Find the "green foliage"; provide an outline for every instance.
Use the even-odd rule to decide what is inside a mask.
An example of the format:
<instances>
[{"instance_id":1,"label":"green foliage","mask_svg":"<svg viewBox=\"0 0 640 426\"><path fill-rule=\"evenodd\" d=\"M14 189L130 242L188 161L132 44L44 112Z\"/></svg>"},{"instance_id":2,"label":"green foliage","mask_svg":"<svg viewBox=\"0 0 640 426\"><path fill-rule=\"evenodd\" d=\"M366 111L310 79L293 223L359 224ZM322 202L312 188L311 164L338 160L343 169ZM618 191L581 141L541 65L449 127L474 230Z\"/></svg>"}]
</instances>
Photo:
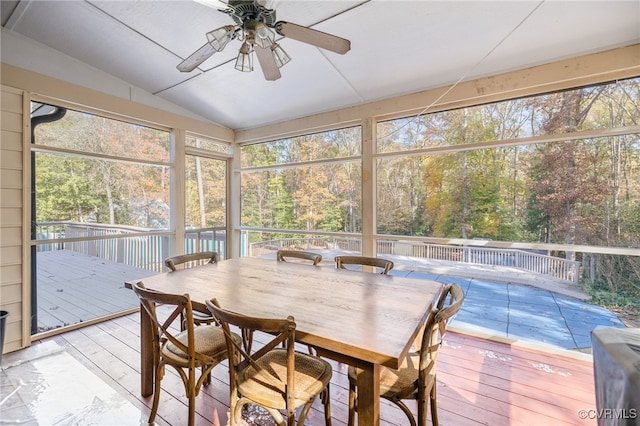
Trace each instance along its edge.
<instances>
[{"instance_id":1,"label":"green foliage","mask_svg":"<svg viewBox=\"0 0 640 426\"><path fill-rule=\"evenodd\" d=\"M586 293L592 297L590 303L610 309L625 309L632 308L640 312L640 292L632 289L628 290L620 290L612 291L604 280L600 280L593 282L585 280L582 284L582 286Z\"/></svg>"},{"instance_id":2,"label":"green foliage","mask_svg":"<svg viewBox=\"0 0 640 426\"><path fill-rule=\"evenodd\" d=\"M592 303L611 309L619 309L640 312L640 257L602 254L591 254L583 256L583 275L581 279L581 284L587 294L592 295Z\"/></svg>"},{"instance_id":3,"label":"green foliage","mask_svg":"<svg viewBox=\"0 0 640 426\"><path fill-rule=\"evenodd\" d=\"M214 227L226 225L226 161L215 159L199 157L188 155L186 159L185 180L185 226L192 228Z\"/></svg>"},{"instance_id":4,"label":"green foliage","mask_svg":"<svg viewBox=\"0 0 640 426\"><path fill-rule=\"evenodd\" d=\"M127 159L168 160L170 138L168 132L68 110L61 120L38 125L35 130L35 143L49 147L70 150L69 154L35 152L36 222L65 220L79 222L91 222L166 228L168 224L168 168L134 164Z\"/></svg>"},{"instance_id":5,"label":"green foliage","mask_svg":"<svg viewBox=\"0 0 640 426\"><path fill-rule=\"evenodd\" d=\"M36 222L55 221L84 221L98 210L103 196L86 177L92 169L90 161L87 160L52 154L36 153L36 168L38 172L36 176Z\"/></svg>"},{"instance_id":6,"label":"green foliage","mask_svg":"<svg viewBox=\"0 0 640 426\"><path fill-rule=\"evenodd\" d=\"M258 171L247 171L242 174L242 224L247 226L310 230L343 231L354 232L353 228L361 222L359 217L360 191L355 189L353 183L360 179L359 166L355 166L354 161L334 164L306 166ZM242 163L247 166L255 167L280 164L284 162L312 161L322 158L344 157L359 151L359 127L340 130L249 146L242 148Z\"/></svg>"},{"instance_id":7,"label":"green foliage","mask_svg":"<svg viewBox=\"0 0 640 426\"><path fill-rule=\"evenodd\" d=\"M592 290L588 292L592 297L591 303L610 309L615 308L634 308L640 311L640 296L622 291L623 292L611 292L607 290Z\"/></svg>"}]
</instances>

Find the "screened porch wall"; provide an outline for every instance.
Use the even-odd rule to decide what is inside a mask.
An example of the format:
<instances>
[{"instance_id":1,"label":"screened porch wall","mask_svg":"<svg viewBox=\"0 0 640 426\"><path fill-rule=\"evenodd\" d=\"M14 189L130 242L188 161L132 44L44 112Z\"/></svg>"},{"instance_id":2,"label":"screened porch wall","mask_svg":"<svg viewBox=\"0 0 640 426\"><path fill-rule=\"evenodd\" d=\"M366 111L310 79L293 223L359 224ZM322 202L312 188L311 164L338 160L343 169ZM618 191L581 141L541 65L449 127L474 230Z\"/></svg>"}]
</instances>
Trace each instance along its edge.
<instances>
[{"instance_id":1,"label":"screened porch wall","mask_svg":"<svg viewBox=\"0 0 640 426\"><path fill-rule=\"evenodd\" d=\"M29 189L4 177L20 174L15 167L26 162L23 148L30 142L21 134L24 129L20 116L32 95L47 97L68 104L100 110L173 128L176 133L184 135L185 131L216 139L240 144L264 141L355 124L362 124L365 129L363 143L370 148L375 136L375 122L379 119L386 119L418 113L429 105L434 111L579 86L632 77L640 76L640 45L635 45L462 83L442 97L442 88L412 94L253 129L231 130L194 118L185 111L185 116L170 111L162 101L155 107L149 106L154 98L149 94L80 64L71 71L67 66L69 58L42 46L35 46L12 36L12 43L25 43L25 69L3 63L0 75L3 88L2 107L2 215L0 219L2 259L1 264L0 286L2 293L1 307L12 309L12 327L8 334L4 353L30 345L29 326L30 304L28 300L30 277L25 265L29 264L27 242L21 237L28 234L30 218L29 207L22 204L29 201ZM228 220L227 234L231 239L239 236L239 180L232 169L228 194L231 215ZM373 230L367 228L363 233L363 245L374 247ZM363 155L363 172L370 172L371 150ZM366 209L363 224L374 224L373 212ZM363 173L364 188L372 188L369 174ZM236 256L240 253L237 243L228 255ZM26 68L37 69L46 75L31 71ZM233 168L240 165L234 157Z\"/></svg>"}]
</instances>

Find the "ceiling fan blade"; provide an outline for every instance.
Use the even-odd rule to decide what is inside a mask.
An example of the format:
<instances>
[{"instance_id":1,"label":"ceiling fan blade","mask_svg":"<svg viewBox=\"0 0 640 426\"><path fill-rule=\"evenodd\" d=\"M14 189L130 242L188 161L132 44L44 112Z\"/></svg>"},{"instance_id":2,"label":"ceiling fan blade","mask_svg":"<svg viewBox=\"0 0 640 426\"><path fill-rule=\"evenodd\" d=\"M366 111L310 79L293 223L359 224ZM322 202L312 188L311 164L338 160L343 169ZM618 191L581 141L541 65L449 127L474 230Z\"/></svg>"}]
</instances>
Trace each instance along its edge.
<instances>
[{"instance_id":1,"label":"ceiling fan blade","mask_svg":"<svg viewBox=\"0 0 640 426\"><path fill-rule=\"evenodd\" d=\"M281 74L278 68L273 55L270 48L262 48L257 45L254 45L254 49L262 70L264 74L266 80L270 81L274 81L280 78Z\"/></svg>"},{"instance_id":2,"label":"ceiling fan blade","mask_svg":"<svg viewBox=\"0 0 640 426\"><path fill-rule=\"evenodd\" d=\"M189 72L193 70L210 57L218 51L209 43L207 43L197 50L177 66L177 69L183 72Z\"/></svg>"},{"instance_id":3,"label":"ceiling fan blade","mask_svg":"<svg viewBox=\"0 0 640 426\"><path fill-rule=\"evenodd\" d=\"M350 41L346 39L339 37L313 29L284 21L278 21L275 26L277 32L282 35L317 47L332 51L340 54L344 54L350 50Z\"/></svg>"}]
</instances>

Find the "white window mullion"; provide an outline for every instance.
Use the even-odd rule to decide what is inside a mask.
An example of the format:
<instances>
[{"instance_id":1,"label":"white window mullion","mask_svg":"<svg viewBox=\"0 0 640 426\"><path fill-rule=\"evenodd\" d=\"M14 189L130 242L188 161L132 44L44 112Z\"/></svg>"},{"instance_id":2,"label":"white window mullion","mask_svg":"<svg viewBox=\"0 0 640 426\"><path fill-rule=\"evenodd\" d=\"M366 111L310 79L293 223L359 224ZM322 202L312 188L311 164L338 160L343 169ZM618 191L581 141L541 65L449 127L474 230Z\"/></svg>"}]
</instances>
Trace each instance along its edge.
<instances>
[{"instance_id":1,"label":"white window mullion","mask_svg":"<svg viewBox=\"0 0 640 426\"><path fill-rule=\"evenodd\" d=\"M185 208L185 165L186 161L185 150L185 131L182 129L175 129L172 134L172 147L171 158L174 163L174 167L171 174L171 208L170 229L174 229L175 233L170 244L170 255L181 254L185 253L185 217L186 213Z\"/></svg>"},{"instance_id":2,"label":"white window mullion","mask_svg":"<svg viewBox=\"0 0 640 426\"><path fill-rule=\"evenodd\" d=\"M376 124L374 120L370 118L365 118L362 123L362 138L361 142L362 160L362 196L362 256L376 257L374 236L375 232L375 213L376 209L375 194L375 169L374 146L376 139Z\"/></svg>"}]
</instances>

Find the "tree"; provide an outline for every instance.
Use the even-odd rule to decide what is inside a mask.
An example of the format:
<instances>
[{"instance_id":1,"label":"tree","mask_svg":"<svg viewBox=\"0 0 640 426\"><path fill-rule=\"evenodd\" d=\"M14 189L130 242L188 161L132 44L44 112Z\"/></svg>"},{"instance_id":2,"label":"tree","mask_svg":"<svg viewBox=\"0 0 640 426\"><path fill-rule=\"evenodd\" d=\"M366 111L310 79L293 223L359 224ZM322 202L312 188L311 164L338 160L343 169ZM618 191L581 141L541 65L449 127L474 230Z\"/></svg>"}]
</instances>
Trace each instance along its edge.
<instances>
[{"instance_id":1,"label":"tree","mask_svg":"<svg viewBox=\"0 0 640 426\"><path fill-rule=\"evenodd\" d=\"M66 115L60 120L37 126L35 130L35 143L77 152L62 155L54 154L36 154L36 198L37 222L44 216L57 215L57 221L64 217L72 221L160 227L166 228L168 224L168 179L169 171L166 167L142 166L126 159L159 159L168 158L169 136L167 132L74 111L67 111ZM122 161L108 157L122 157Z\"/></svg>"},{"instance_id":2,"label":"tree","mask_svg":"<svg viewBox=\"0 0 640 426\"><path fill-rule=\"evenodd\" d=\"M594 170L592 166L599 164L596 153L590 149L592 146L589 141L568 140L562 143L546 144L539 148L535 161L535 173L531 188L536 195L537 205L532 207L545 211L545 216L550 219L550 230L551 242L570 244L585 242L586 234L578 235L589 220L586 216L580 214L585 206L599 203L603 194L607 189L599 170ZM543 126L546 133L557 133L574 132L578 130L600 94L599 90L582 89L566 92L548 97L542 107L545 111ZM578 223L584 225L580 230Z\"/></svg>"}]
</instances>

